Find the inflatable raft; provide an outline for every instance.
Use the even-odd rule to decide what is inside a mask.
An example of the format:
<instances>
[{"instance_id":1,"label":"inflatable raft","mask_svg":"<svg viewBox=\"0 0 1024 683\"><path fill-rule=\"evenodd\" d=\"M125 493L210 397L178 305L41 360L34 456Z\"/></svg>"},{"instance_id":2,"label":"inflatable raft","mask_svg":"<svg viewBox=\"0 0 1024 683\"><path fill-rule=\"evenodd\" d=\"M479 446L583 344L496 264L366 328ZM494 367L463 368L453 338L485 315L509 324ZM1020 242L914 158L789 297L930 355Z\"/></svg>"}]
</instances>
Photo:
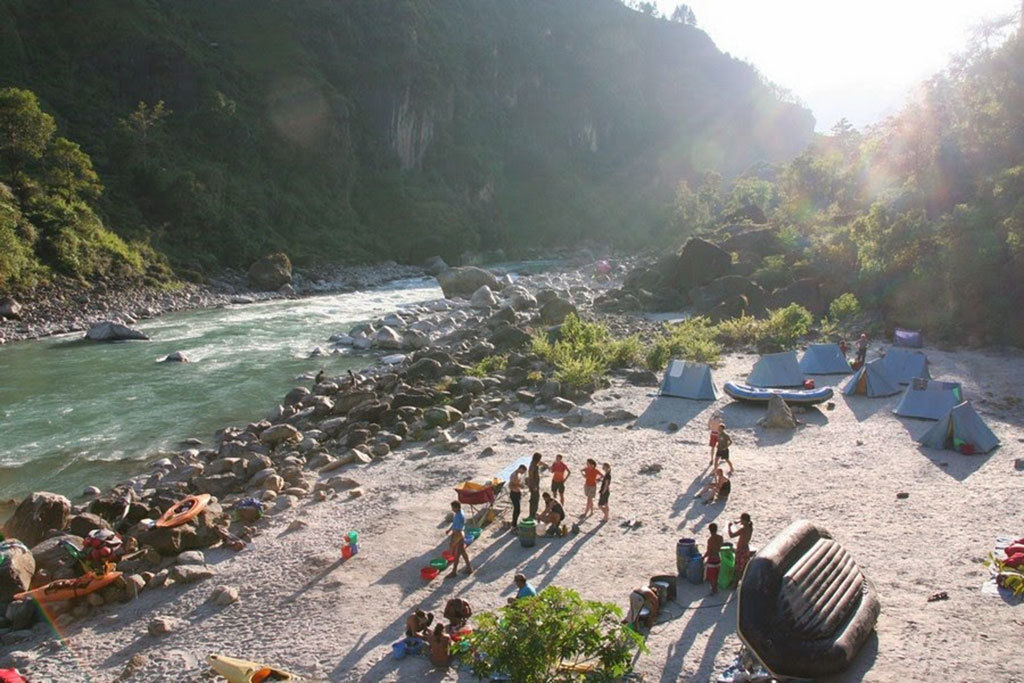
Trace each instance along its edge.
<instances>
[{"instance_id":1,"label":"inflatable raft","mask_svg":"<svg viewBox=\"0 0 1024 683\"><path fill-rule=\"evenodd\" d=\"M775 677L812 679L835 674L850 665L875 627L880 608L876 593L848 552L823 529L807 521L801 520L790 525L752 558L746 568L740 588L737 612L737 631L743 641Z\"/></svg>"},{"instance_id":2,"label":"inflatable raft","mask_svg":"<svg viewBox=\"0 0 1024 683\"><path fill-rule=\"evenodd\" d=\"M734 382L726 382L723 387L726 394L735 400L754 403L767 403L773 395L778 395L789 405L810 405L819 404L829 400L833 397L833 388L825 387L805 390L801 389L762 388Z\"/></svg>"},{"instance_id":3,"label":"inflatable raft","mask_svg":"<svg viewBox=\"0 0 1024 683\"><path fill-rule=\"evenodd\" d=\"M123 573L115 571L98 576L91 572L77 578L57 580L30 591L17 594L13 597L17 600L32 598L41 603L63 601L87 595L103 588L120 578Z\"/></svg>"},{"instance_id":4,"label":"inflatable raft","mask_svg":"<svg viewBox=\"0 0 1024 683\"><path fill-rule=\"evenodd\" d=\"M208 661L213 669L230 683L259 683L275 681L297 681L301 680L295 674L256 663L223 655L214 654L208 656Z\"/></svg>"},{"instance_id":5,"label":"inflatable raft","mask_svg":"<svg viewBox=\"0 0 1024 683\"><path fill-rule=\"evenodd\" d=\"M211 498L210 494L200 494L187 496L167 510L154 524L158 527L176 527L186 523L200 514L207 506Z\"/></svg>"}]
</instances>

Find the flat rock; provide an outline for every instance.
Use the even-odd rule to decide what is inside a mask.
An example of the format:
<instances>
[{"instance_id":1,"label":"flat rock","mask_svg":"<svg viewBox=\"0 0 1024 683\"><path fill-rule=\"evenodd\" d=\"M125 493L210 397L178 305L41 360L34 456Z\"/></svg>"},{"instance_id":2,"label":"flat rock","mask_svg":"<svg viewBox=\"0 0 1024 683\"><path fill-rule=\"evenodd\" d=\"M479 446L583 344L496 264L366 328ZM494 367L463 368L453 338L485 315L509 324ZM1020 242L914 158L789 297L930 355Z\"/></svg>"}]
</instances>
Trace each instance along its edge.
<instances>
[{"instance_id":1,"label":"flat rock","mask_svg":"<svg viewBox=\"0 0 1024 683\"><path fill-rule=\"evenodd\" d=\"M545 416L536 416L529 421L529 426L546 429L551 429L562 432L566 432L571 431L571 427L564 423L563 421Z\"/></svg>"},{"instance_id":2,"label":"flat rock","mask_svg":"<svg viewBox=\"0 0 1024 683\"><path fill-rule=\"evenodd\" d=\"M184 584L191 584L211 577L215 575L215 570L207 566L185 565L176 565L169 570L168 577L177 583Z\"/></svg>"},{"instance_id":3,"label":"flat rock","mask_svg":"<svg viewBox=\"0 0 1024 683\"><path fill-rule=\"evenodd\" d=\"M181 619L170 616L155 616L150 620L147 629L150 636L157 637L168 634L185 626L187 622Z\"/></svg>"},{"instance_id":4,"label":"flat rock","mask_svg":"<svg viewBox=\"0 0 1024 683\"><path fill-rule=\"evenodd\" d=\"M92 341L105 342L131 340L149 340L150 338L142 332L134 329L122 324L110 321L104 321L91 326L85 336L85 338Z\"/></svg>"}]
</instances>

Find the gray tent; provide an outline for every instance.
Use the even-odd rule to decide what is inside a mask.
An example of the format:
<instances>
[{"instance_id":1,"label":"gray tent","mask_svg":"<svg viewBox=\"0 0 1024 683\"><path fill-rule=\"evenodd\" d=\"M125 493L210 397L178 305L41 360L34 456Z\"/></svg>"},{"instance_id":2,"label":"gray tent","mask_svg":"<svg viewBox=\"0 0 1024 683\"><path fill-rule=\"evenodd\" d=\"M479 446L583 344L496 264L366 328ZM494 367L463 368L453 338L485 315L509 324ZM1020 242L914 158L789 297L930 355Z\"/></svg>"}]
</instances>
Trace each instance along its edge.
<instances>
[{"instance_id":1,"label":"gray tent","mask_svg":"<svg viewBox=\"0 0 1024 683\"><path fill-rule=\"evenodd\" d=\"M800 370L806 374L848 374L853 371L836 343L829 344L809 344L799 363Z\"/></svg>"},{"instance_id":2,"label":"gray tent","mask_svg":"<svg viewBox=\"0 0 1024 683\"><path fill-rule=\"evenodd\" d=\"M969 402L964 402L955 406L942 418L919 438L918 442L930 448L955 450L966 453L986 453L998 446L1000 442L973 408Z\"/></svg>"},{"instance_id":3,"label":"gray tent","mask_svg":"<svg viewBox=\"0 0 1024 683\"><path fill-rule=\"evenodd\" d=\"M955 406L964 401L961 385L958 383L924 379L913 379L907 388L900 402L893 412L904 417L911 417L935 420L939 420L944 416Z\"/></svg>"},{"instance_id":4,"label":"gray tent","mask_svg":"<svg viewBox=\"0 0 1024 683\"><path fill-rule=\"evenodd\" d=\"M891 376L904 385L909 384L912 379L919 378L930 379L927 357L923 352L910 350L902 348L890 348L883 359Z\"/></svg>"},{"instance_id":5,"label":"gray tent","mask_svg":"<svg viewBox=\"0 0 1024 683\"><path fill-rule=\"evenodd\" d=\"M712 379L710 367L706 364L680 360L671 360L667 368L661 385L660 394L666 396L702 400L717 400L718 394Z\"/></svg>"},{"instance_id":6,"label":"gray tent","mask_svg":"<svg viewBox=\"0 0 1024 683\"><path fill-rule=\"evenodd\" d=\"M890 376L881 358L875 359L860 367L855 375L847 380L841 390L844 395L864 395L868 397L881 397L894 395L900 392L899 384Z\"/></svg>"},{"instance_id":7,"label":"gray tent","mask_svg":"<svg viewBox=\"0 0 1024 683\"><path fill-rule=\"evenodd\" d=\"M803 386L804 379L794 350L761 356L754 365L747 379L749 385L757 387L794 387Z\"/></svg>"}]
</instances>

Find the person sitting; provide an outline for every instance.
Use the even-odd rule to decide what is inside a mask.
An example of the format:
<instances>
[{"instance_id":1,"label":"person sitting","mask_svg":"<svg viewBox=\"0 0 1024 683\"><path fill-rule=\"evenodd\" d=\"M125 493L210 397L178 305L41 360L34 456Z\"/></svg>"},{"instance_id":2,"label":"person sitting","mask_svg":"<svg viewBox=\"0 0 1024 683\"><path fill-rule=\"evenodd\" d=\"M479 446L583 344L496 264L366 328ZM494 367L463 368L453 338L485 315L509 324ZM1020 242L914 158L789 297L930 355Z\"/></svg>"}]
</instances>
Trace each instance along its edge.
<instances>
[{"instance_id":1,"label":"person sitting","mask_svg":"<svg viewBox=\"0 0 1024 683\"><path fill-rule=\"evenodd\" d=\"M695 497L702 497L708 494L704 501L705 504L724 499L728 496L731 491L731 482L720 467L713 471L711 480L699 491Z\"/></svg>"},{"instance_id":2,"label":"person sitting","mask_svg":"<svg viewBox=\"0 0 1024 683\"><path fill-rule=\"evenodd\" d=\"M425 613L420 609L416 609L406 618L406 630L405 632L407 637L418 637L429 641L430 627L434 619L433 613Z\"/></svg>"},{"instance_id":3,"label":"person sitting","mask_svg":"<svg viewBox=\"0 0 1024 683\"><path fill-rule=\"evenodd\" d=\"M514 582L518 589L516 595L513 597L508 599L508 604L511 604L520 599L530 597L535 597L537 594L537 590L527 580L524 574L516 574L514 578Z\"/></svg>"},{"instance_id":4,"label":"person sitting","mask_svg":"<svg viewBox=\"0 0 1024 683\"><path fill-rule=\"evenodd\" d=\"M657 617L660 609L660 604L656 592L648 584L636 588L632 591L629 598L630 604L629 610L623 623L630 625L635 629L639 628L641 620L645 622L648 627L653 624Z\"/></svg>"},{"instance_id":5,"label":"person sitting","mask_svg":"<svg viewBox=\"0 0 1024 683\"><path fill-rule=\"evenodd\" d=\"M550 525L546 532L547 534L552 535L557 534L562 523L565 518L564 507L549 493L544 491L543 496L545 503L544 511L538 517L539 521L546 523Z\"/></svg>"},{"instance_id":6,"label":"person sitting","mask_svg":"<svg viewBox=\"0 0 1024 683\"><path fill-rule=\"evenodd\" d=\"M450 651L452 640L450 636L446 633L443 625L439 623L435 626L433 634L428 634L429 652L429 659L435 666L442 667L448 667L450 660Z\"/></svg>"},{"instance_id":7,"label":"person sitting","mask_svg":"<svg viewBox=\"0 0 1024 683\"><path fill-rule=\"evenodd\" d=\"M443 614L445 618L449 620L448 632L454 634L460 632L465 628L469 618L472 614L472 609L468 601L460 598L451 598L446 604Z\"/></svg>"}]
</instances>

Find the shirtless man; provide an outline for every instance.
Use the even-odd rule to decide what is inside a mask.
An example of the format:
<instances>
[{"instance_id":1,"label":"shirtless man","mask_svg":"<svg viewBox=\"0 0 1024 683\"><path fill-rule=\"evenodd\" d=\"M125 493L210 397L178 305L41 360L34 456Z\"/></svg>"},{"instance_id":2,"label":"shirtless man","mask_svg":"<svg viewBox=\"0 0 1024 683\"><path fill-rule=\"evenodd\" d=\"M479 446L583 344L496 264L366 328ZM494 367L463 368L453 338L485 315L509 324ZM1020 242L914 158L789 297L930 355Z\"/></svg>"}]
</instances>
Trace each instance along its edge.
<instances>
[{"instance_id":1,"label":"shirtless man","mask_svg":"<svg viewBox=\"0 0 1024 683\"><path fill-rule=\"evenodd\" d=\"M718 527L716 523L712 523L708 525L709 535L706 551L704 555L705 567L705 578L711 585L711 594L716 594L718 591L718 577L721 563L720 552L723 543L723 539L722 535L718 533Z\"/></svg>"},{"instance_id":2,"label":"shirtless man","mask_svg":"<svg viewBox=\"0 0 1024 683\"><path fill-rule=\"evenodd\" d=\"M424 613L422 609L417 609L406 618L406 637L419 637L425 639L429 639L430 632L429 628L434 618L433 613Z\"/></svg>"},{"instance_id":3,"label":"shirtless man","mask_svg":"<svg viewBox=\"0 0 1024 683\"><path fill-rule=\"evenodd\" d=\"M710 434L710 448L711 466L714 466L715 455L717 450L718 434L719 427L725 423L720 412L715 412L708 418L708 427Z\"/></svg>"},{"instance_id":4,"label":"shirtless man","mask_svg":"<svg viewBox=\"0 0 1024 683\"><path fill-rule=\"evenodd\" d=\"M735 575L738 579L742 578L745 567L750 558L750 549L749 545L753 529L752 521L748 513L745 512L741 514L739 522L729 522L728 527L728 531L730 538L738 537L736 544L736 554ZM733 526L738 525L738 529L734 531Z\"/></svg>"},{"instance_id":5,"label":"shirtless man","mask_svg":"<svg viewBox=\"0 0 1024 683\"><path fill-rule=\"evenodd\" d=\"M430 649L429 656L430 660L435 666L442 667L448 667L450 659L450 649L452 641L451 637L446 633L443 625L439 623L435 627L432 635L429 641Z\"/></svg>"},{"instance_id":6,"label":"shirtless man","mask_svg":"<svg viewBox=\"0 0 1024 683\"><path fill-rule=\"evenodd\" d=\"M702 497L707 495L703 502L707 504L719 499L723 499L727 497L731 491L731 482L721 468L716 468L712 474L711 479L694 497Z\"/></svg>"}]
</instances>

